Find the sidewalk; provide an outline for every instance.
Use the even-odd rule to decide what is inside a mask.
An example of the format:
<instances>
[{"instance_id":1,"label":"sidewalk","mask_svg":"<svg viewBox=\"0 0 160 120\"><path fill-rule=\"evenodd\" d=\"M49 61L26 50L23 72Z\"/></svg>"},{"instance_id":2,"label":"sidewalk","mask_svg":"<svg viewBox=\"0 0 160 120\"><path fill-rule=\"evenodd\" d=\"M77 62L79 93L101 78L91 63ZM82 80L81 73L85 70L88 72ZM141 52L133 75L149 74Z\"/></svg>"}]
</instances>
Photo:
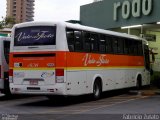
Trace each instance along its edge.
<instances>
[{"instance_id":1,"label":"sidewalk","mask_svg":"<svg viewBox=\"0 0 160 120\"><path fill-rule=\"evenodd\" d=\"M147 88L140 90L141 94L141 95L146 96L159 95L160 95L160 89L156 88L158 87L152 87L151 85L151 87L147 89Z\"/></svg>"},{"instance_id":2,"label":"sidewalk","mask_svg":"<svg viewBox=\"0 0 160 120\"><path fill-rule=\"evenodd\" d=\"M130 89L129 94L134 95L138 95L147 96L160 95L160 89L156 88L158 87L151 86L151 87L140 89L142 90L131 90Z\"/></svg>"}]
</instances>

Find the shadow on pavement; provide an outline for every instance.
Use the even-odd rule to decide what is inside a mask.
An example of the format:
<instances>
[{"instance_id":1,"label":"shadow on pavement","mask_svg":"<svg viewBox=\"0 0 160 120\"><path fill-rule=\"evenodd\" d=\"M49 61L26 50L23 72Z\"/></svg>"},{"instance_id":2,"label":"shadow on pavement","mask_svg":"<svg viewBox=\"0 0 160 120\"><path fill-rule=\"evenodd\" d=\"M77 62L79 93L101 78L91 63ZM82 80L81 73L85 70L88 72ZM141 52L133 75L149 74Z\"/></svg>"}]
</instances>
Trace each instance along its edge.
<instances>
[{"instance_id":1,"label":"shadow on pavement","mask_svg":"<svg viewBox=\"0 0 160 120\"><path fill-rule=\"evenodd\" d=\"M35 103L35 101L33 102L22 104L20 105L23 106L34 106L38 107L36 106L43 107L41 106L52 107L61 107L68 106L72 105L85 103L93 101L92 97L90 96L92 95L85 95L81 96L76 96L62 97L50 99L47 99L47 96L46 99L36 101ZM120 95L127 94L128 92L128 90L126 89L124 90L118 90L105 92L103 93L101 99L99 100L112 97Z\"/></svg>"}]
</instances>

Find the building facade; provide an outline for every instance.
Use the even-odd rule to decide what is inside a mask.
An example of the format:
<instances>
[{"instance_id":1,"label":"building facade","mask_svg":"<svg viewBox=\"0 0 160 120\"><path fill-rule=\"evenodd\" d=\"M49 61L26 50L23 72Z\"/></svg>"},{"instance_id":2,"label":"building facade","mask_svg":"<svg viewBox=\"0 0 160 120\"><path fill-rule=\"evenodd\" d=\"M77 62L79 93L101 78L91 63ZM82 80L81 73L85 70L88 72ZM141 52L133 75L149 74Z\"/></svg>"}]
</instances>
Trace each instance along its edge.
<instances>
[{"instance_id":1,"label":"building facade","mask_svg":"<svg viewBox=\"0 0 160 120\"><path fill-rule=\"evenodd\" d=\"M34 16L34 4L35 0L7 0L7 10L6 15L7 17L11 17L15 18L15 22L18 23L33 21L34 19L33 20Z\"/></svg>"}]
</instances>

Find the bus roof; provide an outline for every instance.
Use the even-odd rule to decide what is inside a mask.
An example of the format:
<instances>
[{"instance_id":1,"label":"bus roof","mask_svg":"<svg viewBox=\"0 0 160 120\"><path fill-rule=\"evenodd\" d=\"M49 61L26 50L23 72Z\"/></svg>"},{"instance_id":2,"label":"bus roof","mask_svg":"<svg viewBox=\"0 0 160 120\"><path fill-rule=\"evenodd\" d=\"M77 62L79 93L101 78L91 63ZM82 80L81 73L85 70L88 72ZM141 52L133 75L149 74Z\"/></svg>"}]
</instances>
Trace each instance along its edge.
<instances>
[{"instance_id":1,"label":"bus roof","mask_svg":"<svg viewBox=\"0 0 160 120\"><path fill-rule=\"evenodd\" d=\"M140 37L134 35L130 35L126 33L115 32L113 31L101 29L87 26L79 25L81 24L76 24L65 22L40 22L35 21L31 22L28 22L17 24L12 28L27 27L32 26L45 25L50 26L51 24L51 26L55 25L59 25L70 28L81 30L93 32L105 34L117 36L125 38L129 38L137 40L141 40L145 42L147 44L149 43L144 39Z\"/></svg>"}]
</instances>

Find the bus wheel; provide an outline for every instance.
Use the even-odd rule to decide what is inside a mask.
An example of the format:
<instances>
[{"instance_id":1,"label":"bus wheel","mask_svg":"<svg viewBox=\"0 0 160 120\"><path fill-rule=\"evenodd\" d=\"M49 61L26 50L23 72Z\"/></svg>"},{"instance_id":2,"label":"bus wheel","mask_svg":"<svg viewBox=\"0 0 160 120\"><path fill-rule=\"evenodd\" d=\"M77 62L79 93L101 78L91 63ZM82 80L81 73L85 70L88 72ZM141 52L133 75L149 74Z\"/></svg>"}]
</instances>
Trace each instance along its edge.
<instances>
[{"instance_id":1,"label":"bus wheel","mask_svg":"<svg viewBox=\"0 0 160 120\"><path fill-rule=\"evenodd\" d=\"M96 80L94 83L93 88L93 99L95 100L100 99L100 98L102 91L102 86L100 80Z\"/></svg>"},{"instance_id":2,"label":"bus wheel","mask_svg":"<svg viewBox=\"0 0 160 120\"><path fill-rule=\"evenodd\" d=\"M136 88L138 90L140 90L142 86L142 80L140 74L137 79Z\"/></svg>"}]
</instances>

